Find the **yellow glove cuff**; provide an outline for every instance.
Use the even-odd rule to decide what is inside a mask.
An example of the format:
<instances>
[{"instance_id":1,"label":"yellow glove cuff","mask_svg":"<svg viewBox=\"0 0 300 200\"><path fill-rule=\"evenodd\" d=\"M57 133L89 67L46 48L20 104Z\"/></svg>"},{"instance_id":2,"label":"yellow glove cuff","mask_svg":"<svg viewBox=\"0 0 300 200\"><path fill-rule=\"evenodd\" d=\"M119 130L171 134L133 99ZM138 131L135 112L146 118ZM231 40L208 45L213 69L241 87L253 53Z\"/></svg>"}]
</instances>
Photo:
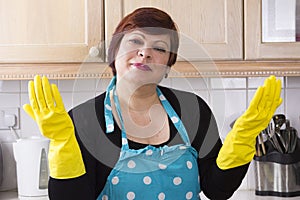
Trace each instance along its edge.
<instances>
[{"instance_id":1,"label":"yellow glove cuff","mask_svg":"<svg viewBox=\"0 0 300 200\"><path fill-rule=\"evenodd\" d=\"M223 170L229 169L247 164L248 163L252 160L255 154L255 145L256 141L255 139L252 141L248 139L246 143L236 139L234 137L236 133L232 130L233 131L229 132L224 142L222 147L219 152L216 162L218 167Z\"/></svg>"},{"instance_id":2,"label":"yellow glove cuff","mask_svg":"<svg viewBox=\"0 0 300 200\"><path fill-rule=\"evenodd\" d=\"M72 134L72 135L68 140L64 141L59 141L51 140L50 142L48 158L49 161L50 175L52 178L61 179L65 179L78 177L86 173L84 163L82 158L80 149L74 134Z\"/></svg>"}]
</instances>

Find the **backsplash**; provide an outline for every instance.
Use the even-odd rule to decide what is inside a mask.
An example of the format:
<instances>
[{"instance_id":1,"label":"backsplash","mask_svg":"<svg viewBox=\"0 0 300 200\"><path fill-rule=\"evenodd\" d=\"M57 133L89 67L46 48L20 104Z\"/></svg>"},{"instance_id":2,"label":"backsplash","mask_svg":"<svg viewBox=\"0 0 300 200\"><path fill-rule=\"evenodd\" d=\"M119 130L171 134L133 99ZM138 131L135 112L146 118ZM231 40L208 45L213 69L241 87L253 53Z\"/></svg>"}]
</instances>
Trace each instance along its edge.
<instances>
[{"instance_id":1,"label":"backsplash","mask_svg":"<svg viewBox=\"0 0 300 200\"><path fill-rule=\"evenodd\" d=\"M161 85L172 87L178 89L194 92L200 96L209 104L215 115L218 123L221 138L224 139L230 129L229 124L245 110L253 96L257 87L263 84L265 77L251 77L247 78L170 78L164 79ZM26 137L40 134L37 126L33 120L22 110L22 105L29 102L28 98L27 89L28 81L0 81L0 107L20 107L20 129L17 131L21 137ZM109 82L109 79L80 79L76 80L51 80L51 82L57 84L59 88L67 110L90 98L103 92ZM284 113L291 122L291 126L296 128L300 133L300 109L299 105L300 97L300 77L280 77L282 81L282 94L283 101L282 105L278 108L276 113ZM240 189L254 189L254 171L251 163L247 176L244 180ZM13 134L8 130L0 130L0 142L5 143L10 142L14 140Z\"/></svg>"}]
</instances>

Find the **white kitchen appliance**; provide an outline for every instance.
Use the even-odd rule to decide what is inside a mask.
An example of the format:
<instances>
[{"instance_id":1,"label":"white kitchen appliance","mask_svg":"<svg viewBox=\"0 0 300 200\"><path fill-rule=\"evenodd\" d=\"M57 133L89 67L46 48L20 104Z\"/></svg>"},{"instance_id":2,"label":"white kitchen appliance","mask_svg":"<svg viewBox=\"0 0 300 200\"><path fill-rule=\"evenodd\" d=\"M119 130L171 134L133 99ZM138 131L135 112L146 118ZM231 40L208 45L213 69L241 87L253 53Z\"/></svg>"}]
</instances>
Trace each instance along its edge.
<instances>
[{"instance_id":1,"label":"white kitchen appliance","mask_svg":"<svg viewBox=\"0 0 300 200\"><path fill-rule=\"evenodd\" d=\"M13 190L17 188L16 165L13 153L13 144L15 141L6 140L0 139L0 188L0 192L4 191Z\"/></svg>"},{"instance_id":2,"label":"white kitchen appliance","mask_svg":"<svg viewBox=\"0 0 300 200\"><path fill-rule=\"evenodd\" d=\"M49 174L47 156L48 158L49 140L43 137L39 137L33 136L33 137L18 139L13 145L14 156L16 161L17 171L17 178L18 194L20 197L25 196L23 197L48 196L48 180Z\"/></svg>"}]
</instances>

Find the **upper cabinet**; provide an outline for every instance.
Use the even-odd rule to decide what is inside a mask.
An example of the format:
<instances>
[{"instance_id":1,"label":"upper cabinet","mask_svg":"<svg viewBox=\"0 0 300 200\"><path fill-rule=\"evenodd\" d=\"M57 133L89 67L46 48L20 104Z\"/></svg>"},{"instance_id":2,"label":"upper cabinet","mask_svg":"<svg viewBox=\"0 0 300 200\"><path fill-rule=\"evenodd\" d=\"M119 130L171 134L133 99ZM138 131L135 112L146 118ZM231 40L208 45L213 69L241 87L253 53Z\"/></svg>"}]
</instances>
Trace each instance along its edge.
<instances>
[{"instance_id":1,"label":"upper cabinet","mask_svg":"<svg viewBox=\"0 0 300 200\"><path fill-rule=\"evenodd\" d=\"M245 56L245 60L283 60L283 59L288 61L300 59L300 41L297 41L300 35L300 0L245 0Z\"/></svg>"},{"instance_id":2,"label":"upper cabinet","mask_svg":"<svg viewBox=\"0 0 300 200\"><path fill-rule=\"evenodd\" d=\"M0 0L0 63L8 65L8 63L42 63L46 64L53 63L77 63L85 61L90 62L99 62L103 61L103 52L101 52L101 43L104 39L103 37L104 33L103 26L103 3L99 0L47 0L43 1L37 0L26 0L22 1L16 0Z\"/></svg>"},{"instance_id":3,"label":"upper cabinet","mask_svg":"<svg viewBox=\"0 0 300 200\"><path fill-rule=\"evenodd\" d=\"M187 1L177 0L165 0L161 1L157 0L105 0L106 25L105 34L107 39L111 38L114 29L123 17L134 10L139 7L157 7L169 13L177 24L181 35L180 36L181 41L178 55L180 60L184 60L193 61L210 59L219 60L243 60L243 4L242 0L214 0L213 2L210 0L191 0Z\"/></svg>"},{"instance_id":4,"label":"upper cabinet","mask_svg":"<svg viewBox=\"0 0 300 200\"><path fill-rule=\"evenodd\" d=\"M169 13L177 24L180 32L180 44L177 62L173 68L180 76L191 77L216 76L260 76L273 74L279 76L300 76L300 40L300 12L300 0L190 0L186 1L178 0L48 0L42 1L38 0L0 0L0 79L31 79L36 74L44 74L51 78L85 78L110 77L111 75L104 56L115 28L123 17L138 7L157 7Z\"/></svg>"}]
</instances>

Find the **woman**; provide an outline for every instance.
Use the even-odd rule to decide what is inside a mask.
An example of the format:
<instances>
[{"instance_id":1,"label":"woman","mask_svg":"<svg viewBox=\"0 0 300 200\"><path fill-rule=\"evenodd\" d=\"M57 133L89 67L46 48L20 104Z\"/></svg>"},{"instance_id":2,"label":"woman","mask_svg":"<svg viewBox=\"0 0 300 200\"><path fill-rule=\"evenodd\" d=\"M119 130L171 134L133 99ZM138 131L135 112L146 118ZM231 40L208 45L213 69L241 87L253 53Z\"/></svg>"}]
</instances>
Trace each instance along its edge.
<instances>
[{"instance_id":1,"label":"woman","mask_svg":"<svg viewBox=\"0 0 300 200\"><path fill-rule=\"evenodd\" d=\"M113 36L108 53L109 64L112 69L114 76L106 92L72 109L68 114L65 110L58 90L55 85L50 86L47 78L36 76L34 82L29 81L29 95L31 104L24 105L24 109L37 123L43 135L51 139L49 154L50 177L49 184L49 199L117 199L199 199L200 190L210 199L228 199L239 186L247 171L249 164L255 154L255 138L268 124L276 109L281 104L280 91L280 82L274 77L268 78L263 86L258 89L247 111L238 119L222 145L214 116L205 101L194 94L158 86L161 80L166 77L171 67L176 61L179 40L176 25L168 14L156 8L140 8L127 15L117 27Z\"/></svg>"}]
</instances>

